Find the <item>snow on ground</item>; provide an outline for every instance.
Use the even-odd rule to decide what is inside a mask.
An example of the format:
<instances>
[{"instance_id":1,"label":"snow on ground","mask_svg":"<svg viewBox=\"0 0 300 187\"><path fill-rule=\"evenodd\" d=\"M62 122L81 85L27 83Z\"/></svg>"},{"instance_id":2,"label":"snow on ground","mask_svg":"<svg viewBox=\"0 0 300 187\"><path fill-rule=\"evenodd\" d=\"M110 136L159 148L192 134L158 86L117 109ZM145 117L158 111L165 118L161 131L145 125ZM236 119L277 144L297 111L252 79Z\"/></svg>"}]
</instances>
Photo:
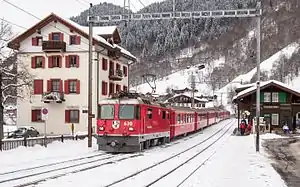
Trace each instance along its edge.
<instances>
[{"instance_id":1,"label":"snow on ground","mask_svg":"<svg viewBox=\"0 0 300 187\"><path fill-rule=\"evenodd\" d=\"M236 186L251 187L255 186L260 187L286 187L284 182L279 175L272 167L269 160L260 153L255 153L254 135L248 136L231 136L225 144L224 142L224 146L218 150L215 155L210 158L203 167L198 170L191 178L186 181L182 186L195 187L201 186L210 187L232 187ZM261 153L263 150L261 146Z\"/></svg>"},{"instance_id":2,"label":"snow on ground","mask_svg":"<svg viewBox=\"0 0 300 187\"><path fill-rule=\"evenodd\" d=\"M0 152L0 173L5 172L19 168L32 167L48 163L55 162L59 160L62 160L85 155L91 154L97 151L96 139L93 139L93 146L89 149L87 146L87 139L75 141L71 140L65 140L64 143L57 141L47 145L47 148L39 145L35 145L34 147L26 147L22 146L15 149Z\"/></svg>"},{"instance_id":3,"label":"snow on ground","mask_svg":"<svg viewBox=\"0 0 300 187\"><path fill-rule=\"evenodd\" d=\"M257 186L262 187L266 186L279 187L286 187L280 177L271 166L268 160L260 153L255 152L254 136L231 136L232 131L237 121L236 120L227 120L206 129L202 132L179 140L168 147L163 148L159 147L153 148L144 152L142 156L103 166L82 172L68 175L40 183L36 186L100 186L104 184L108 184L136 171L149 166L188 148L192 145L196 144L208 137L218 130L227 125L231 122L233 125L223 138L217 143L190 162L174 172L169 177L158 182L155 186L175 186L201 164L204 163L201 168L182 184L182 186L203 186L208 187L215 186L237 186L241 185L247 187ZM54 162L67 156L84 155L95 151L95 145L89 151L86 147L86 139L77 144L71 142L63 144L59 143L51 145L46 149L41 147L29 148L21 148L7 152L0 153L1 161L0 159L1 171L9 171L14 167L24 168L26 164L31 167L38 164L44 164ZM169 161L158 167L151 170L144 174L137 176L123 184L119 184L116 186L142 186L168 171L199 152L212 142L212 139L195 149L187 152L183 155L175 157L173 161ZM268 134L260 136L262 139L276 137L275 135ZM21 152L23 156L19 157Z\"/></svg>"}]
</instances>

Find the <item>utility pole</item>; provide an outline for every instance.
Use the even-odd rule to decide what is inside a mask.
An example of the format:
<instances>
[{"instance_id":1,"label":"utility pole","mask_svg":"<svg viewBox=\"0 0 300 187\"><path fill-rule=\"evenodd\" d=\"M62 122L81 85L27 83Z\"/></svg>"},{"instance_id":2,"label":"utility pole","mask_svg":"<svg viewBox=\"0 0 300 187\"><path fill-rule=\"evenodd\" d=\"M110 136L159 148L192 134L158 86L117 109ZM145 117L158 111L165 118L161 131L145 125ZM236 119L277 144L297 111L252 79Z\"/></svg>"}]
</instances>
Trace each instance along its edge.
<instances>
[{"instance_id":1,"label":"utility pole","mask_svg":"<svg viewBox=\"0 0 300 187\"><path fill-rule=\"evenodd\" d=\"M3 97L2 88L2 72L0 72L0 151L2 151L2 141L4 137L4 133L3 124L4 126L3 112L4 108L2 102L3 104L3 99L2 95ZM1 60L0 58L0 63L2 64Z\"/></svg>"},{"instance_id":2,"label":"utility pole","mask_svg":"<svg viewBox=\"0 0 300 187\"><path fill-rule=\"evenodd\" d=\"M195 108L195 97L194 99L195 95L195 77L193 72L192 70L191 81L192 95L192 100L191 107L194 108Z\"/></svg>"},{"instance_id":3,"label":"utility pole","mask_svg":"<svg viewBox=\"0 0 300 187\"><path fill-rule=\"evenodd\" d=\"M256 129L257 133L256 140L256 152L259 152L259 135L260 131L259 127L260 109L260 71L261 53L261 15L262 15L261 11L262 11L261 7L261 3L259 0L257 4L257 9L259 10L259 14L257 16L257 34L256 32L257 38L257 81L256 100L256 120L257 124Z\"/></svg>"},{"instance_id":4,"label":"utility pole","mask_svg":"<svg viewBox=\"0 0 300 187\"><path fill-rule=\"evenodd\" d=\"M93 5L90 2L89 17L88 21L89 25L89 57L88 76L88 147L92 147L92 69L93 53L92 49L93 47L93 21L94 21L91 15L91 9Z\"/></svg>"}]
</instances>

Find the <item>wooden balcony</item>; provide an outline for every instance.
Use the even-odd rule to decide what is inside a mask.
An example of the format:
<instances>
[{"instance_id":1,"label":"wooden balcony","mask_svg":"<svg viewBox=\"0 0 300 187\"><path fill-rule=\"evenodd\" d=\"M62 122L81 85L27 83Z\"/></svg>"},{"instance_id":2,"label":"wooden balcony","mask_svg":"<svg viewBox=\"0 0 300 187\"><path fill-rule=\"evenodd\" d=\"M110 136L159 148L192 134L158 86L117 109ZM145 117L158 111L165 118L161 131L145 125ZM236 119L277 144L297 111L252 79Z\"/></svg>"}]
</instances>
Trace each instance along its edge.
<instances>
[{"instance_id":1,"label":"wooden balcony","mask_svg":"<svg viewBox=\"0 0 300 187\"><path fill-rule=\"evenodd\" d=\"M53 102L60 103L61 103L66 100L64 98L64 93L62 92L58 92L54 91L52 92L46 92L42 94L42 102L47 103Z\"/></svg>"},{"instance_id":2,"label":"wooden balcony","mask_svg":"<svg viewBox=\"0 0 300 187\"><path fill-rule=\"evenodd\" d=\"M66 43L63 41L56 41L53 40L49 41L43 41L42 46L42 50L45 52L65 52L66 50Z\"/></svg>"},{"instance_id":3,"label":"wooden balcony","mask_svg":"<svg viewBox=\"0 0 300 187\"><path fill-rule=\"evenodd\" d=\"M123 78L123 72L122 71L117 69L117 70L110 69L109 74L109 80L116 81L121 81Z\"/></svg>"}]
</instances>

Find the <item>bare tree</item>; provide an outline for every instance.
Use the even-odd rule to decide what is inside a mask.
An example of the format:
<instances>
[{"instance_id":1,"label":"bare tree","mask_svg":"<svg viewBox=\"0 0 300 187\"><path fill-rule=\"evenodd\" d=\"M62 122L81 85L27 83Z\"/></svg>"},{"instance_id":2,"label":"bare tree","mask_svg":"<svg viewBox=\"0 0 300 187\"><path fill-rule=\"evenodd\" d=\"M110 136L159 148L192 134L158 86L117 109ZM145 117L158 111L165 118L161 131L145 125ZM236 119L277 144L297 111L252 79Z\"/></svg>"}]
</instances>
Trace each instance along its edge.
<instances>
[{"instance_id":1,"label":"bare tree","mask_svg":"<svg viewBox=\"0 0 300 187\"><path fill-rule=\"evenodd\" d=\"M18 54L16 51L8 49L6 46L9 41L13 39L13 34L11 28L11 26L2 20L0 20L0 87L0 131L0 145L3 138L3 130L4 132L3 125L5 124L4 119L4 104L10 103L15 105L17 98L24 98L27 96L24 94L31 94L31 92L33 81L33 76L29 72L27 68L26 63L21 62L18 58ZM12 116L6 115L7 116L6 120L11 118L12 122L16 120L10 117Z\"/></svg>"},{"instance_id":2,"label":"bare tree","mask_svg":"<svg viewBox=\"0 0 300 187\"><path fill-rule=\"evenodd\" d=\"M18 52L13 50L8 49L6 46L9 41L13 39L13 34L11 28L11 26L3 21L0 21L0 70L2 77L2 105L9 103L15 103L17 98L24 98L30 94L32 90L33 80L34 76L29 73L27 64L18 59Z\"/></svg>"}]
</instances>

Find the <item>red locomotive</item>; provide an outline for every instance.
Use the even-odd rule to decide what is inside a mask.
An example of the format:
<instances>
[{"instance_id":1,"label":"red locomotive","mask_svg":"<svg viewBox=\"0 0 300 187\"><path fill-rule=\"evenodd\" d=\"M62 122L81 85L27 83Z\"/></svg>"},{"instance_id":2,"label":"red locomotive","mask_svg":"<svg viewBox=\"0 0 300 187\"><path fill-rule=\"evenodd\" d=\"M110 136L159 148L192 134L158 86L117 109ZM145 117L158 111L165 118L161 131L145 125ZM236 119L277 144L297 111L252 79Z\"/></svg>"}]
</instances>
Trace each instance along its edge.
<instances>
[{"instance_id":1,"label":"red locomotive","mask_svg":"<svg viewBox=\"0 0 300 187\"><path fill-rule=\"evenodd\" d=\"M151 100L136 93L128 93L122 92L111 98L100 101L98 108L97 131L97 139L98 149L110 152L138 152L153 146L166 143L176 137L197 131L202 128L209 126L216 123L221 120L229 118L230 112L216 108L195 109L180 107L170 107L161 103L150 101Z\"/></svg>"}]
</instances>

